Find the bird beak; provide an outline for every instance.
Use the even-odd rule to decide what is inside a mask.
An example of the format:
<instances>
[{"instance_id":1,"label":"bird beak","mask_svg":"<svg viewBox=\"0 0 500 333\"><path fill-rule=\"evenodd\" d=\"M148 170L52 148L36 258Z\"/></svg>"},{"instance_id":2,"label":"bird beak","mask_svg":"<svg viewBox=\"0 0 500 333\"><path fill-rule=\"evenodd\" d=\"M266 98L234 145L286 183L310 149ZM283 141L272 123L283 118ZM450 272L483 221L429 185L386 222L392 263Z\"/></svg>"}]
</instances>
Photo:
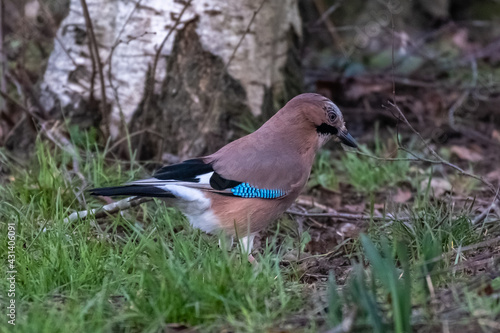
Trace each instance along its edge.
<instances>
[{"instance_id":1,"label":"bird beak","mask_svg":"<svg viewBox=\"0 0 500 333\"><path fill-rule=\"evenodd\" d=\"M341 142L342 143L350 147L357 148L358 146L355 140L349 133L346 129L340 131L339 132L338 136Z\"/></svg>"}]
</instances>

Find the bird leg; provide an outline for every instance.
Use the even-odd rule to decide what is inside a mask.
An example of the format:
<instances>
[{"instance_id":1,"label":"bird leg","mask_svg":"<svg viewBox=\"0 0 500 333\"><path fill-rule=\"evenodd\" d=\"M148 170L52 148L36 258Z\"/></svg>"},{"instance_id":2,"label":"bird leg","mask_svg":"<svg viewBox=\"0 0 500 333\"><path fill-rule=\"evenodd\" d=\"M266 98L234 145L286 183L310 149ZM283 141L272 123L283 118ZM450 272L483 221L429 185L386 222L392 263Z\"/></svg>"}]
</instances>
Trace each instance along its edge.
<instances>
[{"instance_id":1,"label":"bird leg","mask_svg":"<svg viewBox=\"0 0 500 333\"><path fill-rule=\"evenodd\" d=\"M255 266L259 265L258 264L258 263L255 258L254 258L252 254L250 254L249 253L248 258L249 263Z\"/></svg>"},{"instance_id":2,"label":"bird leg","mask_svg":"<svg viewBox=\"0 0 500 333\"><path fill-rule=\"evenodd\" d=\"M225 241L223 241L220 237L219 239L219 248L224 249L227 251L231 251L231 250L233 246L233 237L231 236L221 236L221 237L225 237Z\"/></svg>"},{"instance_id":3,"label":"bird leg","mask_svg":"<svg viewBox=\"0 0 500 333\"><path fill-rule=\"evenodd\" d=\"M246 254L248 256L248 260L251 264L256 265L257 263L256 259L255 259L251 253L255 236L255 233L253 233L239 239L239 242L241 250L242 255Z\"/></svg>"}]
</instances>

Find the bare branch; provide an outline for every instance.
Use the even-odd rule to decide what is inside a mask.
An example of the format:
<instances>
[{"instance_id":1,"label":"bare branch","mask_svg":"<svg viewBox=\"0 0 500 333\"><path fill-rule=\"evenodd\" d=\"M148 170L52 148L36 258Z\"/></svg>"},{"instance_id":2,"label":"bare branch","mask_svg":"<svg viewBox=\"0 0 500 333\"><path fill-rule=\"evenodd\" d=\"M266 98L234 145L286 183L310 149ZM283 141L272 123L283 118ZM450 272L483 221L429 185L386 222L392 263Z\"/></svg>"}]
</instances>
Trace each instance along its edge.
<instances>
[{"instance_id":1,"label":"bare branch","mask_svg":"<svg viewBox=\"0 0 500 333\"><path fill-rule=\"evenodd\" d=\"M489 182L480 176L471 173L464 170L456 165L449 162L442 158L430 145L414 127L410 123L407 119L402 111L396 103L391 102L387 103L398 113L398 119L403 121L413 133L417 135L422 142L429 151L437 160L431 163L439 163L443 165L447 166L456 170L461 174L478 180L488 187L493 193L496 193L496 188ZM420 158L414 154L406 148L400 144L399 148L409 153L418 158ZM426 160L430 162L432 160Z\"/></svg>"},{"instance_id":2,"label":"bare branch","mask_svg":"<svg viewBox=\"0 0 500 333\"><path fill-rule=\"evenodd\" d=\"M482 177L466 171L456 165L449 162L442 158L410 123L407 119L402 111L397 104L396 99L395 68L394 51L395 53L394 29L395 31L394 19L391 11L389 11L391 16L392 44L392 59L391 68L393 101L389 103L399 116L395 117L398 121L403 121L414 134L416 134L430 152L437 160L430 160L421 158L402 145L399 136L399 131L397 134L398 148L410 154L417 159L436 164L441 164L454 169L464 175L480 181L490 189L495 194L491 204L488 209L484 211L471 223L476 224L483 220L488 215L490 211L498 206L496 205L498 194L498 190L489 182ZM449 118L450 126L454 127L454 112L466 99L470 95L470 87L455 103L449 111ZM476 61L473 57L471 60L472 75L472 88L477 84L477 65Z\"/></svg>"},{"instance_id":3,"label":"bare branch","mask_svg":"<svg viewBox=\"0 0 500 333\"><path fill-rule=\"evenodd\" d=\"M491 203L486 210L485 210L472 221L472 224L475 225L483 221L488 215L491 211L492 210L496 210L497 207L498 209L498 205L500 202L498 199L498 195L500 190L500 188L498 188L496 194L493 199Z\"/></svg>"},{"instance_id":4,"label":"bare branch","mask_svg":"<svg viewBox=\"0 0 500 333\"><path fill-rule=\"evenodd\" d=\"M152 78L153 92L156 80L155 79L157 66L161 52L166 42L175 30L180 23L183 15L187 9L191 4L192 0L189 0L185 5L176 20L173 26L162 41L155 55L151 74Z\"/></svg>"},{"instance_id":5,"label":"bare branch","mask_svg":"<svg viewBox=\"0 0 500 333\"><path fill-rule=\"evenodd\" d=\"M150 111L151 98L154 93L155 89L156 81L156 72L159 59L162 50L166 42L175 30L180 23L183 15L187 9L191 4L192 0L189 0L184 6L174 23L174 24L169 31L162 41L158 49L157 49L150 74L146 81L146 87L145 91L143 112L141 124L142 128L147 118ZM140 156L144 138L144 135L140 135L139 140L137 151L137 156ZM157 152L160 154L162 152Z\"/></svg>"},{"instance_id":6,"label":"bare branch","mask_svg":"<svg viewBox=\"0 0 500 333\"><path fill-rule=\"evenodd\" d=\"M208 120L212 116L216 101L218 100L221 93L219 89L222 79L227 70L234 58L237 51L241 45L246 36L250 31L251 26L253 23L256 17L264 5L267 0L263 0L258 7L254 12L245 30L237 44L234 49L228 61L225 65L221 72L219 73L214 90L215 90L215 95L210 100L208 111L205 116L201 124L200 133L204 132L209 123ZM188 150L189 152L196 141L196 137L193 137L193 140L191 140Z\"/></svg>"},{"instance_id":7,"label":"bare branch","mask_svg":"<svg viewBox=\"0 0 500 333\"><path fill-rule=\"evenodd\" d=\"M80 0L86 25L87 33L89 37L89 45L93 67L96 65L98 71L100 83L101 97L101 111L103 119L104 127L104 132L105 136L109 136L109 125L106 93L104 77L103 70L103 66L100 57L97 42L94 31L92 22L89 13L87 5L86 0ZM91 95L93 90L91 89Z\"/></svg>"},{"instance_id":8,"label":"bare branch","mask_svg":"<svg viewBox=\"0 0 500 333\"><path fill-rule=\"evenodd\" d=\"M370 220L370 219L379 221L394 220L409 220L409 218L396 218L392 216L372 216L360 214L354 214L334 212L332 213L319 213L299 212L291 210L287 210L286 213L299 216L312 217L330 217L345 220Z\"/></svg>"},{"instance_id":9,"label":"bare branch","mask_svg":"<svg viewBox=\"0 0 500 333\"><path fill-rule=\"evenodd\" d=\"M320 23L324 23L329 33L333 43L337 45L344 55L347 54L347 50L344 48L342 39L338 33L336 27L328 17L330 15L339 7L343 4L343 1L339 1L332 6L326 9L326 4L324 0L314 0L313 2L317 10L321 15L316 24Z\"/></svg>"},{"instance_id":10,"label":"bare branch","mask_svg":"<svg viewBox=\"0 0 500 333\"><path fill-rule=\"evenodd\" d=\"M110 51L108 58L105 63L109 62L108 67L108 80L114 96L116 104L118 108L120 117L120 122L123 129L125 133L125 138L127 141L129 150L129 154L131 154L131 145L128 127L126 123L119 97L118 87L114 85L112 72L112 68L113 62L112 60L115 49L123 42L120 37L129 21L143 0L139 0L134 7L128 16L121 28ZM149 32L145 32L137 37L132 37L125 43L128 44L131 40L139 38L143 36Z\"/></svg>"},{"instance_id":11,"label":"bare branch","mask_svg":"<svg viewBox=\"0 0 500 333\"><path fill-rule=\"evenodd\" d=\"M152 201L152 198L146 198L130 197L125 199L106 205L98 209L93 209L75 212L63 220L64 223L72 223L79 219L85 220L89 215L94 215L95 218L102 218L139 205L145 202Z\"/></svg>"},{"instance_id":12,"label":"bare branch","mask_svg":"<svg viewBox=\"0 0 500 333\"><path fill-rule=\"evenodd\" d=\"M330 217L339 219L344 220L376 220L383 221L392 220L407 221L411 218L407 217L395 217L391 215L381 216L373 216L361 214L340 213L332 208L318 203L313 200L307 200L303 198L299 197L296 201L296 205L301 208L300 205L305 206L311 206L327 212L325 213L311 213L306 211L305 209L301 212L294 210L288 209L286 213L298 216L313 217Z\"/></svg>"}]
</instances>

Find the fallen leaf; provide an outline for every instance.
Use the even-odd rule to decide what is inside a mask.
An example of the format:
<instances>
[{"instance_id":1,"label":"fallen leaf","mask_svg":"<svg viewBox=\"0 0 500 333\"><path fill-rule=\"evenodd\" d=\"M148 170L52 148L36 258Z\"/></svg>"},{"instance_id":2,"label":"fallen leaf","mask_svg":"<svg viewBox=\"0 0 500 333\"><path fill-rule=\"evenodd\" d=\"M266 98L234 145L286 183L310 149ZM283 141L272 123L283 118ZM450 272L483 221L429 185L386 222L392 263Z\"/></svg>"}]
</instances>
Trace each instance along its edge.
<instances>
[{"instance_id":1,"label":"fallen leaf","mask_svg":"<svg viewBox=\"0 0 500 333\"><path fill-rule=\"evenodd\" d=\"M441 197L447 192L451 191L452 187L451 183L447 180L442 178L433 178L430 183L431 193L433 193L435 197ZM428 184L428 180L423 180L420 185L422 191L426 191Z\"/></svg>"},{"instance_id":2,"label":"fallen leaf","mask_svg":"<svg viewBox=\"0 0 500 333\"><path fill-rule=\"evenodd\" d=\"M360 229L357 225L350 223L343 223L336 231L338 235L342 237L342 239L349 238L354 238L358 236L360 231Z\"/></svg>"},{"instance_id":3,"label":"fallen leaf","mask_svg":"<svg viewBox=\"0 0 500 333\"><path fill-rule=\"evenodd\" d=\"M398 188L397 192L396 194L392 196L392 201L394 201L396 203L404 203L411 199L412 198L412 194L408 189L404 189Z\"/></svg>"},{"instance_id":4,"label":"fallen leaf","mask_svg":"<svg viewBox=\"0 0 500 333\"><path fill-rule=\"evenodd\" d=\"M498 169L490 172L486 175L486 179L491 182L499 182L500 184L500 169Z\"/></svg>"},{"instance_id":5,"label":"fallen leaf","mask_svg":"<svg viewBox=\"0 0 500 333\"><path fill-rule=\"evenodd\" d=\"M477 162L483 159L483 155L478 152L475 151L466 147L462 146L452 145L450 151L459 157L460 159L469 161L473 162Z\"/></svg>"},{"instance_id":6,"label":"fallen leaf","mask_svg":"<svg viewBox=\"0 0 500 333\"><path fill-rule=\"evenodd\" d=\"M365 202L358 204L345 204L342 209L350 213L361 213L364 211L365 207Z\"/></svg>"},{"instance_id":7,"label":"fallen leaf","mask_svg":"<svg viewBox=\"0 0 500 333\"><path fill-rule=\"evenodd\" d=\"M492 134L492 138L497 141L500 142L500 131L499 131L495 129L496 130L493 130Z\"/></svg>"}]
</instances>

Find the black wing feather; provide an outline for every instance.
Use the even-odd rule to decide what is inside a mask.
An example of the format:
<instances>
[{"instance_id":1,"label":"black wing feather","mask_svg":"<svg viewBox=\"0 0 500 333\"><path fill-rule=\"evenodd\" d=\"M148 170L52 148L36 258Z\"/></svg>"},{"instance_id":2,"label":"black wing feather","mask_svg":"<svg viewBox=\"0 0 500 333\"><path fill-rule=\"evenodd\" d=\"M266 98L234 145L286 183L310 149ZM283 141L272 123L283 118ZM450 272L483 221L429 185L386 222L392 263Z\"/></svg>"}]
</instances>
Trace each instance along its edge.
<instances>
[{"instance_id":1,"label":"black wing feather","mask_svg":"<svg viewBox=\"0 0 500 333\"><path fill-rule=\"evenodd\" d=\"M226 179L213 170L212 165L206 163L201 159L191 159L180 163L164 167L155 172L153 177L162 180L172 180L198 183L199 179L195 177L211 172L214 172L210 179L210 185L214 190L219 191L235 187L242 182ZM112 187L97 188L90 190L90 194L97 196L130 196L153 197L174 197L170 192L153 185L148 185L135 184ZM233 193L221 193L221 194L233 196Z\"/></svg>"},{"instance_id":2,"label":"black wing feather","mask_svg":"<svg viewBox=\"0 0 500 333\"><path fill-rule=\"evenodd\" d=\"M213 189L218 190L222 190L235 187L240 184L243 182L240 182L226 179L219 175L218 173L214 172L210 179L210 185Z\"/></svg>"},{"instance_id":3,"label":"black wing feather","mask_svg":"<svg viewBox=\"0 0 500 333\"><path fill-rule=\"evenodd\" d=\"M154 186L148 185L126 185L124 186L108 187L91 189L89 194L96 196L129 196L152 197L174 197L171 193Z\"/></svg>"},{"instance_id":4,"label":"black wing feather","mask_svg":"<svg viewBox=\"0 0 500 333\"><path fill-rule=\"evenodd\" d=\"M161 180L174 180L192 182L197 182L196 177L200 175L208 173L214 171L211 164L207 164L201 159L191 159L180 163L168 166L163 167L154 173L153 176L154 177Z\"/></svg>"}]
</instances>

